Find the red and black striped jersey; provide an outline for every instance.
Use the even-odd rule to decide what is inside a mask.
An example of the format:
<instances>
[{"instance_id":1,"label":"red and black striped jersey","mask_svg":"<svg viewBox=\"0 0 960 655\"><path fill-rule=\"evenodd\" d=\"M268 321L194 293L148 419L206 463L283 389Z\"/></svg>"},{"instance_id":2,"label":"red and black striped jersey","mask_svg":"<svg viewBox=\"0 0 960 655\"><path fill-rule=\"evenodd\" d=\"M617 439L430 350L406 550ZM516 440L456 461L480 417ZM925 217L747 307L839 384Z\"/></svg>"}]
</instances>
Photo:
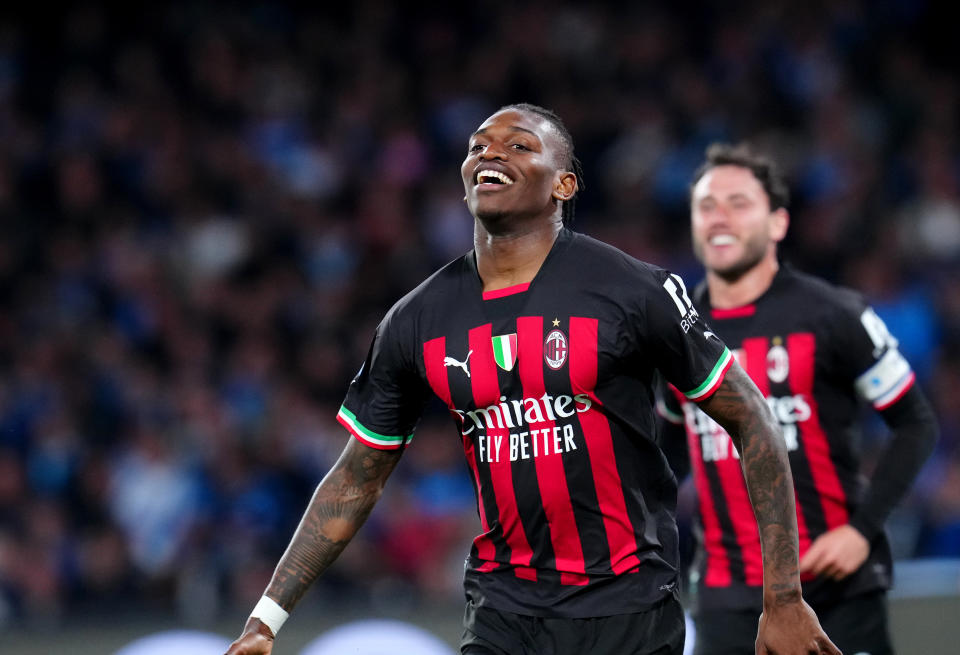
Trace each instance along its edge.
<instances>
[{"instance_id":1,"label":"red and black striped jersey","mask_svg":"<svg viewBox=\"0 0 960 655\"><path fill-rule=\"evenodd\" d=\"M676 590L679 558L675 517L676 481L657 442L654 386L657 372L696 400L714 392L733 359L721 341L709 339L679 277L632 258L610 246L564 228L532 283L484 294L472 252L444 267L396 304L379 325L365 363L350 386L338 418L357 439L374 448L406 447L429 395L434 393L449 409L475 485L481 529L466 561L465 590L478 604L529 615L572 617L602 616L643 610Z\"/></svg>"},{"instance_id":2,"label":"red and black striped jersey","mask_svg":"<svg viewBox=\"0 0 960 655\"><path fill-rule=\"evenodd\" d=\"M733 351L736 358L764 394L783 431L795 484L801 557L815 538L830 529L850 523L872 538L870 557L857 572L839 583L824 578L803 580L805 598L814 602L828 602L889 585L891 566L889 547L881 529L878 535L858 523L857 510L867 484L861 473L860 432L860 405L864 400L880 411L897 402L914 384L914 374L881 319L858 294L782 266L768 290L752 304L734 309L712 309L705 284L698 285L693 300L710 327ZM699 502L700 549L696 571L698 603L703 607L760 608L762 569L759 533L746 490L737 452L726 432L693 404L675 393L660 413L667 418L685 425L692 473Z\"/></svg>"}]
</instances>

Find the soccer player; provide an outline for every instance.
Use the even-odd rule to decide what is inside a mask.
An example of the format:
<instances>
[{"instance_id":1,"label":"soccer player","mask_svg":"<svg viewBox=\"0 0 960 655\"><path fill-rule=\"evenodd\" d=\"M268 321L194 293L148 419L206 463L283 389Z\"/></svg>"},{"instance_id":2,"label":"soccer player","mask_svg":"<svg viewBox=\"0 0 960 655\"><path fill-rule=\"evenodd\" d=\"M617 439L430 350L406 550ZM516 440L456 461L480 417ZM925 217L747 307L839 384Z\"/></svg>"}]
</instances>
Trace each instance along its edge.
<instances>
[{"instance_id":1,"label":"soccer player","mask_svg":"<svg viewBox=\"0 0 960 655\"><path fill-rule=\"evenodd\" d=\"M475 486L481 530L471 546L465 573L466 607L461 652L476 655L681 653L684 640L684 616L677 597L678 557L675 479L656 440L654 373L659 372L736 436L763 541L764 601L757 652L838 653L801 596L794 498L785 448L776 422L759 392L720 340L707 334L678 277L568 229L580 171L569 132L553 112L524 103L497 110L471 137L461 171L469 210L475 218L474 250L442 268L390 309L378 327L365 362L351 384L338 417L352 436L339 460L320 483L286 551L230 655L269 654L277 630L313 580L333 562L369 514L408 444L426 400L433 393L448 407Z\"/></svg>"},{"instance_id":2,"label":"soccer player","mask_svg":"<svg viewBox=\"0 0 960 655\"><path fill-rule=\"evenodd\" d=\"M706 280L693 291L694 305L712 330L735 352L736 358L765 396L779 423L791 466L796 492L804 595L837 645L847 653L892 654L884 595L891 579L891 555L882 527L893 506L904 496L931 450L937 435L936 422L908 364L879 316L856 294L778 263L777 244L786 236L788 188L773 163L743 146L716 144L708 148L706 160L694 176L691 193L692 248L706 270ZM761 605L766 574L762 560L763 534L758 534L750 506L751 491L740 472L744 452L718 423L673 389L660 413L686 428L689 457L671 457L680 478L691 468L699 502L700 547L694 572L697 655L752 653L751 627ZM867 484L861 473L858 421L859 398L874 406L894 433ZM685 443L667 433L665 443Z\"/></svg>"}]
</instances>

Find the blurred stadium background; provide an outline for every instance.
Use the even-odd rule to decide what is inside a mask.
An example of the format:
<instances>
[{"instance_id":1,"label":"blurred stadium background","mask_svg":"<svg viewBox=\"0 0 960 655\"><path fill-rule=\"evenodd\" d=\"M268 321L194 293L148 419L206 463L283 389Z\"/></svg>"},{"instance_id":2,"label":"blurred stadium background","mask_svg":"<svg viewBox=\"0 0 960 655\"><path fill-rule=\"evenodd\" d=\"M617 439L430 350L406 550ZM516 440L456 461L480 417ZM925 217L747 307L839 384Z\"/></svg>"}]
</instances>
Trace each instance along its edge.
<instances>
[{"instance_id":1,"label":"blurred stadium background","mask_svg":"<svg viewBox=\"0 0 960 655\"><path fill-rule=\"evenodd\" d=\"M587 172L575 227L696 281L701 273L690 253L686 209L687 182L709 141L750 139L783 162L793 187L793 224L783 254L800 267L864 292L896 335L939 413L943 436L913 492L888 523L898 561L893 624L902 653L953 653L960 637L960 197L960 59L946 5L922 0L790 2L525 2L428 8L383 1L360 0L319 8L302 4L176 2L112 9L85 3L63 12L20 4L0 13L0 653L112 653L136 637L169 628L207 629L233 638L263 588L313 489L346 441L333 417L377 323L392 303L436 268L471 247L471 220L463 204L459 168L468 134L500 104L525 100L553 108L567 121ZM320 631L359 617L406 618L454 644L459 636L462 561L476 525L472 491L444 413L432 407L367 527L300 605L277 651L293 653ZM869 461L885 437L882 423L868 416L863 447Z\"/></svg>"}]
</instances>

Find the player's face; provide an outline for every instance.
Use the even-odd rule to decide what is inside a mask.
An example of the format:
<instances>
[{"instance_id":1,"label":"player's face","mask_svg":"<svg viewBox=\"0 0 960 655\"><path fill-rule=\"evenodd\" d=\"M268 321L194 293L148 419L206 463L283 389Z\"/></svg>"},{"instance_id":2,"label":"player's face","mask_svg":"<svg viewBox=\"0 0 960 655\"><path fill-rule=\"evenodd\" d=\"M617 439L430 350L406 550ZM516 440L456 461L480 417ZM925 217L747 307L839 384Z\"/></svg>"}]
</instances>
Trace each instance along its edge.
<instances>
[{"instance_id":1,"label":"player's face","mask_svg":"<svg viewBox=\"0 0 960 655\"><path fill-rule=\"evenodd\" d=\"M535 216L551 216L556 214L559 200L564 200L570 185L557 156L562 152L562 140L550 121L534 114L513 110L504 110L489 117L469 139L467 155L461 167L467 205L474 216L486 222L505 217L524 215Z\"/></svg>"},{"instance_id":2,"label":"player's face","mask_svg":"<svg viewBox=\"0 0 960 655\"><path fill-rule=\"evenodd\" d=\"M691 228L694 252L706 269L724 278L735 279L755 266L767 256L775 256L776 243L784 238L786 229L786 212L781 209L771 213L769 198L762 185L749 169L732 165L724 165L711 168L694 186L691 201Z\"/></svg>"}]
</instances>

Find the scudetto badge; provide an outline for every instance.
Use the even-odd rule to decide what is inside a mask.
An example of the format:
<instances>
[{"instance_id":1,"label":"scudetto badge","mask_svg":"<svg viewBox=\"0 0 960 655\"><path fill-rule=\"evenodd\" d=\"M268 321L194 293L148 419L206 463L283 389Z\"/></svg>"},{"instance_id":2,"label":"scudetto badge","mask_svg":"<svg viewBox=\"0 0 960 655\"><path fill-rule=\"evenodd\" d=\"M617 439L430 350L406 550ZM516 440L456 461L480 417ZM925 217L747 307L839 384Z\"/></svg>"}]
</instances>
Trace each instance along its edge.
<instances>
[{"instance_id":1,"label":"scudetto badge","mask_svg":"<svg viewBox=\"0 0 960 655\"><path fill-rule=\"evenodd\" d=\"M544 345L544 358L546 363L551 369L556 370L562 367L567 360L568 350L568 343L566 335L560 329L553 329L547 336Z\"/></svg>"}]
</instances>

